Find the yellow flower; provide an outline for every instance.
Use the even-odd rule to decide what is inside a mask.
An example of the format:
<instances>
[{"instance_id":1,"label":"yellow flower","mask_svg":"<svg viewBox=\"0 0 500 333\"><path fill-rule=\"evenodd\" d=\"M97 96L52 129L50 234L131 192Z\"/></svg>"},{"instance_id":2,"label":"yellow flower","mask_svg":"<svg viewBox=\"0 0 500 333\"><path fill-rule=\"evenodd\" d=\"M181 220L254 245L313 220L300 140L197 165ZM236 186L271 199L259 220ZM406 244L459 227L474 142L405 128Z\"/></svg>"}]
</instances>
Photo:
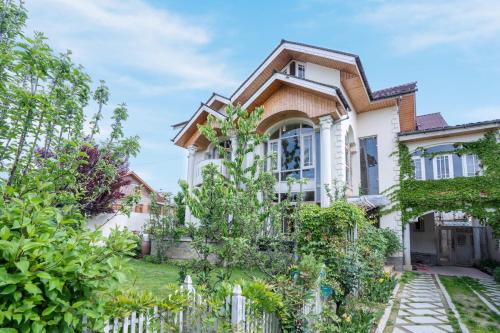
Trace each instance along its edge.
<instances>
[{"instance_id":1,"label":"yellow flower","mask_svg":"<svg viewBox=\"0 0 500 333\"><path fill-rule=\"evenodd\" d=\"M348 316L345 318L346 322L351 322L351 318L352 317Z\"/></svg>"},{"instance_id":2,"label":"yellow flower","mask_svg":"<svg viewBox=\"0 0 500 333\"><path fill-rule=\"evenodd\" d=\"M382 279L381 277L378 281L380 282L378 283L383 283L384 281L383 277Z\"/></svg>"}]
</instances>

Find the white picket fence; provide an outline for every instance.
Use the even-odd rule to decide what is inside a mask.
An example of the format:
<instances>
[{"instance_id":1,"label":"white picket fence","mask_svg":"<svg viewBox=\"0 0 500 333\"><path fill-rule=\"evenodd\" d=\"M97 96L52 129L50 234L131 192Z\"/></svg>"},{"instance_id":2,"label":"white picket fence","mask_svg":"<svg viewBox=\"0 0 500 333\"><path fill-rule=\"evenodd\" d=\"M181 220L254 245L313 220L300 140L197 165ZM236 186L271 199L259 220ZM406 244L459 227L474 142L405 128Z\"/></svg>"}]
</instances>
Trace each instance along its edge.
<instances>
[{"instance_id":1,"label":"white picket fence","mask_svg":"<svg viewBox=\"0 0 500 333\"><path fill-rule=\"evenodd\" d=\"M103 333L168 333L172 332L193 333L209 333L230 332L253 333L281 333L281 326L279 320L275 314L257 311L251 300L244 297L240 285L235 285L231 296L226 298L225 304L222 308L217 310L219 315L213 317L210 307L202 297L196 293L191 278L188 274L181 288L187 290L192 300L192 305L177 312L164 311L155 307L139 313L134 311L126 318L111 318L104 328ZM304 315L314 318L322 313L323 304L319 284L313 292L313 298L303 306L302 311Z\"/></svg>"},{"instance_id":2,"label":"white picket fence","mask_svg":"<svg viewBox=\"0 0 500 333\"><path fill-rule=\"evenodd\" d=\"M210 311L209 306L196 291L193 286L191 277L187 276L182 287L187 290L195 305L176 313L160 310L156 307L147 310L142 313L132 312L127 318L111 318L104 328L104 333L163 333L172 332L195 333L239 332L250 333L281 333L280 323L276 315L264 312L258 312L250 299L246 299L242 294L241 287L235 284L232 296L227 298L224 307L220 309L218 319L208 315Z\"/></svg>"}]
</instances>

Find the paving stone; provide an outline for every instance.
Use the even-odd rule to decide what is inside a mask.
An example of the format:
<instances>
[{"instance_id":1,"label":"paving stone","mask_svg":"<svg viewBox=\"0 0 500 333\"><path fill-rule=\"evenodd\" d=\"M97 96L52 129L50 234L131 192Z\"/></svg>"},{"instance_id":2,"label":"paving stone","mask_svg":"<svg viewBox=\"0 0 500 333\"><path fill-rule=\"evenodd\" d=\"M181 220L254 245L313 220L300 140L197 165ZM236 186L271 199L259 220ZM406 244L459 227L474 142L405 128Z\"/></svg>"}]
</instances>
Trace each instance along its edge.
<instances>
[{"instance_id":1,"label":"paving stone","mask_svg":"<svg viewBox=\"0 0 500 333\"><path fill-rule=\"evenodd\" d=\"M446 331L435 325L407 325L403 328L410 332L415 333L441 333L446 332Z\"/></svg>"},{"instance_id":2,"label":"paving stone","mask_svg":"<svg viewBox=\"0 0 500 333\"><path fill-rule=\"evenodd\" d=\"M404 312L411 314L409 315L431 315L429 316L438 315L445 314L445 313L444 309L409 309Z\"/></svg>"},{"instance_id":3,"label":"paving stone","mask_svg":"<svg viewBox=\"0 0 500 333\"><path fill-rule=\"evenodd\" d=\"M441 324L447 322L432 316L409 316L405 318L405 319L412 322L416 324Z\"/></svg>"},{"instance_id":4,"label":"paving stone","mask_svg":"<svg viewBox=\"0 0 500 333\"><path fill-rule=\"evenodd\" d=\"M449 333L453 331L446 315L446 311L440 289L438 288L433 276L429 275L420 275L413 281L405 286L401 294L399 311L398 311L394 326L393 333Z\"/></svg>"}]
</instances>

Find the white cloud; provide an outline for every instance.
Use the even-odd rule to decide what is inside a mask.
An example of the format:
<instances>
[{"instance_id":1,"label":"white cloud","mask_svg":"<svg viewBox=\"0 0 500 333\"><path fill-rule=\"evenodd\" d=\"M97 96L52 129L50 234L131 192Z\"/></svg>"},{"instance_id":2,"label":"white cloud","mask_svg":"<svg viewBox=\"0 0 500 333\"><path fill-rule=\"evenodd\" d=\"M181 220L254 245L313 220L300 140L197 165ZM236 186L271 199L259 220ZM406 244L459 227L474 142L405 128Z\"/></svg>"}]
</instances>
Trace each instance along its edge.
<instances>
[{"instance_id":1,"label":"white cloud","mask_svg":"<svg viewBox=\"0 0 500 333\"><path fill-rule=\"evenodd\" d=\"M359 15L358 19L364 23L383 28L391 33L391 43L397 51L403 53L426 49L441 44L465 46L477 42L482 42L494 40L499 40L500 30L500 0L445 0L439 1L427 0L425 1L385 1L371 2L369 7Z\"/></svg>"},{"instance_id":2,"label":"white cloud","mask_svg":"<svg viewBox=\"0 0 500 333\"><path fill-rule=\"evenodd\" d=\"M176 14L167 10L153 7L142 0L34 0L27 3L29 11L28 30L44 31L57 51L62 51L68 48L73 51L75 59L93 70L109 74L108 79L121 79L120 84L137 89L139 93L156 95L179 89L222 89L235 86L235 82L230 73L232 71L225 65L222 52L208 50L214 41L209 28L205 26L202 18L191 18Z\"/></svg>"}]
</instances>

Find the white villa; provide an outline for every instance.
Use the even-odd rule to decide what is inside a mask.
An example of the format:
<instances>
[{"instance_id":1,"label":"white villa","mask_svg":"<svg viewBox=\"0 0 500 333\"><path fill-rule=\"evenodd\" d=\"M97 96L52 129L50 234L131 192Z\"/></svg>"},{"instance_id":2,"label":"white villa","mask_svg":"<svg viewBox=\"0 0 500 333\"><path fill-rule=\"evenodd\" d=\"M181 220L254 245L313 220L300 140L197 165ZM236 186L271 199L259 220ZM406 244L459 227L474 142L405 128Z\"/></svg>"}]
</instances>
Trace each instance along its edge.
<instances>
[{"instance_id":1,"label":"white villa","mask_svg":"<svg viewBox=\"0 0 500 333\"><path fill-rule=\"evenodd\" d=\"M417 83L413 82L375 91L371 89L359 56L344 52L283 40L276 47L229 98L214 94L196 110L189 120L173 126L180 131L172 141L188 151L187 181L192 188L200 184L201 169L210 162L221 166L216 150L197 130L197 124L203 124L209 115L219 118L225 118L224 106L239 104L250 112L260 105L265 109L258 130L271 136L269 141L259 147L259 153L277 152L278 162L270 167L278 180L276 190L280 199L287 191L285 179L289 176L306 179L305 200L325 207L330 204L324 184L346 184L348 200L360 203L375 211L388 202L383 193L399 182L398 142L406 143L412 153L419 147L450 151L449 155L443 155L433 158L421 158L414 153L415 176L419 179L463 177L480 173L480 164L475 156L460 157L452 152L454 142L476 140L489 131L499 131L500 120L449 127L440 114L417 116L416 107ZM393 260L396 267L410 269L412 263L455 265L469 265L481 258L498 256L498 242L473 219L457 212L444 214L431 212L406 227L402 225L399 211L379 216L379 227L393 229L401 238L405 250ZM221 138L221 144L231 147L231 138ZM187 211L186 221L193 219Z\"/></svg>"}]
</instances>

